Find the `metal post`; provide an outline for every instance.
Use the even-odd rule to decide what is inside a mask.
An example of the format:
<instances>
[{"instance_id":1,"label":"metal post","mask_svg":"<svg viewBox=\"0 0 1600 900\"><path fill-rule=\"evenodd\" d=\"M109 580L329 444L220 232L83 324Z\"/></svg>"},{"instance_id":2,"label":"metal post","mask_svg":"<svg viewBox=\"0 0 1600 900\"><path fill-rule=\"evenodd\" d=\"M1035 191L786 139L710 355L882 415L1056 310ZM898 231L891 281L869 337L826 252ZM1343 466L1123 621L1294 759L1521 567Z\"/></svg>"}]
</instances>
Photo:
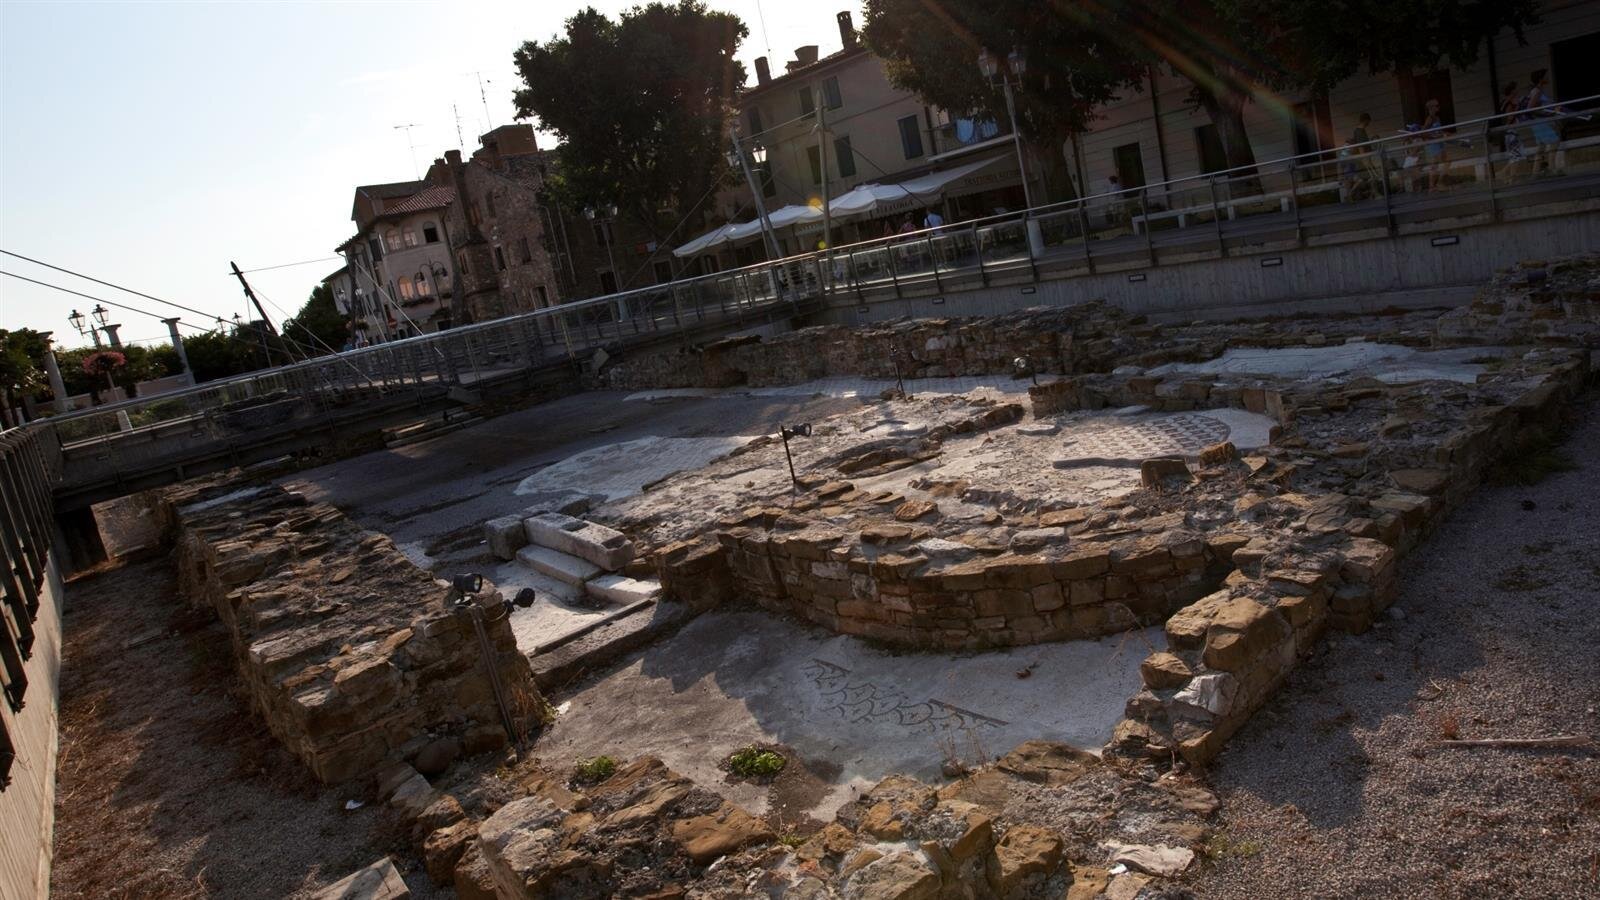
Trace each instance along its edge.
<instances>
[{"instance_id":1,"label":"metal post","mask_svg":"<svg viewBox=\"0 0 1600 900\"><path fill-rule=\"evenodd\" d=\"M929 257L936 283L936 290L943 293L942 279L940 278L938 260L935 248L932 241L931 233L926 239L927 246Z\"/></svg>"},{"instance_id":2,"label":"metal post","mask_svg":"<svg viewBox=\"0 0 1600 900\"><path fill-rule=\"evenodd\" d=\"M1290 201L1295 214L1295 219L1297 246L1303 247L1305 243L1298 192L1297 167L1292 159L1289 163L1289 172L1291 184Z\"/></svg>"},{"instance_id":3,"label":"metal post","mask_svg":"<svg viewBox=\"0 0 1600 900\"><path fill-rule=\"evenodd\" d=\"M1223 258L1227 256L1220 218L1220 211L1216 189L1216 180L1214 176L1208 179L1213 215L1213 221L1218 244L1219 256Z\"/></svg>"},{"instance_id":4,"label":"metal post","mask_svg":"<svg viewBox=\"0 0 1600 900\"><path fill-rule=\"evenodd\" d=\"M1008 114L1013 132L1013 141L1019 165L1019 173L1022 183L1027 208L1031 209L1034 205L1032 198L1025 158L1023 145L1017 121L1013 91L1009 77L1002 75L1003 92Z\"/></svg>"},{"instance_id":5,"label":"metal post","mask_svg":"<svg viewBox=\"0 0 1600 900\"><path fill-rule=\"evenodd\" d=\"M1396 232L1396 225L1393 211L1385 144L1378 143L1378 159L1380 179L1382 185L1386 219L1386 229L1391 236Z\"/></svg>"},{"instance_id":6,"label":"metal post","mask_svg":"<svg viewBox=\"0 0 1600 900\"><path fill-rule=\"evenodd\" d=\"M1490 123L1485 121L1483 133L1485 171L1489 190L1489 199L1491 222L1499 222L1499 214L1496 195L1496 183L1494 173Z\"/></svg>"},{"instance_id":7,"label":"metal post","mask_svg":"<svg viewBox=\"0 0 1600 900\"><path fill-rule=\"evenodd\" d=\"M1151 267L1156 266L1156 258L1154 253L1150 211L1148 207L1148 186L1141 186L1141 214L1145 224L1142 230L1146 239L1147 253Z\"/></svg>"},{"instance_id":8,"label":"metal post","mask_svg":"<svg viewBox=\"0 0 1600 900\"><path fill-rule=\"evenodd\" d=\"M1086 211L1087 204L1085 200L1080 199L1077 204L1080 222L1080 232L1085 254L1085 261L1090 275L1095 273L1092 257L1092 250L1089 235L1089 223Z\"/></svg>"},{"instance_id":9,"label":"metal post","mask_svg":"<svg viewBox=\"0 0 1600 900\"><path fill-rule=\"evenodd\" d=\"M988 285L986 270L984 264L983 254L980 246L977 226L974 222L970 227L972 237L973 247L976 258L980 276L980 284L984 286Z\"/></svg>"}]
</instances>

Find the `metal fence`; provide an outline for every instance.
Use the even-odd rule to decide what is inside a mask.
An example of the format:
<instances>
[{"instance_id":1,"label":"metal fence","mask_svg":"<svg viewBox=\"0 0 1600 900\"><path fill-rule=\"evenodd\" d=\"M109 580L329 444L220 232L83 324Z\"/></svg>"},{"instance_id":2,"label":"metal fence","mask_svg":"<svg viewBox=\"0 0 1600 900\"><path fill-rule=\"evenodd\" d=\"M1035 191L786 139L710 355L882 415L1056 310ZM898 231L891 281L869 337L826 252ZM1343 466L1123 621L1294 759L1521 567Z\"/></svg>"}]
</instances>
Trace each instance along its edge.
<instances>
[{"instance_id":1,"label":"metal fence","mask_svg":"<svg viewBox=\"0 0 1600 900\"><path fill-rule=\"evenodd\" d=\"M60 473L60 452L48 432L37 429L14 429L0 436L0 560L5 564L0 576L0 656L0 688L11 711L20 713L28 687L25 663L32 656L35 640L34 626L45 590L53 536L53 510L50 493ZM8 783L17 748L5 724L6 718L0 715L0 790Z\"/></svg>"},{"instance_id":2,"label":"metal fence","mask_svg":"<svg viewBox=\"0 0 1600 900\"><path fill-rule=\"evenodd\" d=\"M1262 248L1301 245L1312 238L1340 232L1399 231L1414 223L1444 219L1489 223L1518 208L1596 196L1600 180L1600 136L1539 143L1568 125L1588 124L1587 115L1550 108L1459 123L1430 132L1390 136L1356 146L1281 159L783 259L349 351L150 398L141 398L41 420L35 427L52 430L62 446L111 441L177 423L203 428L234 411L290 396L321 410L398 394L462 386L676 331L713 324L735 324L803 302L841 295L867 300L969 289L1001 280L1050 278L1142 267ZM1569 104L1577 108L1600 104L1598 95ZM1568 177L1544 178L1538 166Z\"/></svg>"}]
</instances>

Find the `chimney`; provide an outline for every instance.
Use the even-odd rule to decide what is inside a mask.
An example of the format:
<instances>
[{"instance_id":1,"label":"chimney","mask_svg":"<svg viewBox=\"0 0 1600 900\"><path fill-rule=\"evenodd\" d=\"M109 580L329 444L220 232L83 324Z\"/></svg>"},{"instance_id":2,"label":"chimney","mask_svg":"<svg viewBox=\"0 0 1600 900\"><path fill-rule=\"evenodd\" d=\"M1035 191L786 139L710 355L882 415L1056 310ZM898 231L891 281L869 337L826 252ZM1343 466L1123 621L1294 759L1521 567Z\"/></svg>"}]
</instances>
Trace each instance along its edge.
<instances>
[{"instance_id":1,"label":"chimney","mask_svg":"<svg viewBox=\"0 0 1600 900\"><path fill-rule=\"evenodd\" d=\"M836 17L843 49L850 49L857 45L857 33L853 26L853 21L851 12L847 10L838 12Z\"/></svg>"},{"instance_id":2,"label":"chimney","mask_svg":"<svg viewBox=\"0 0 1600 900\"><path fill-rule=\"evenodd\" d=\"M453 180L457 203L461 204L466 230L463 243L479 243L483 240L472 215L468 210L472 200L468 192L461 152L457 149L446 150L445 156Z\"/></svg>"},{"instance_id":3,"label":"chimney","mask_svg":"<svg viewBox=\"0 0 1600 900\"><path fill-rule=\"evenodd\" d=\"M796 49L795 53L797 68L811 65L817 63L819 49L818 45L806 45Z\"/></svg>"},{"instance_id":4,"label":"chimney","mask_svg":"<svg viewBox=\"0 0 1600 900\"><path fill-rule=\"evenodd\" d=\"M769 63L767 57L763 56L756 58L754 62L758 86L767 85L771 79Z\"/></svg>"}]
</instances>

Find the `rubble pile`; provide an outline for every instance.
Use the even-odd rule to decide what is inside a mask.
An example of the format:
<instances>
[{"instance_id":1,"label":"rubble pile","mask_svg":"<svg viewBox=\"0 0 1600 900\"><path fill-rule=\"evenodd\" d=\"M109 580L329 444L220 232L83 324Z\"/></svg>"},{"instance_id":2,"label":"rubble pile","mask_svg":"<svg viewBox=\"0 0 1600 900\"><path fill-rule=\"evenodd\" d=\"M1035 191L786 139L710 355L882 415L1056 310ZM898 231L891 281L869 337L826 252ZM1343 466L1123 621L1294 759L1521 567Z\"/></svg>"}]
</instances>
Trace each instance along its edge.
<instances>
[{"instance_id":1,"label":"rubble pile","mask_svg":"<svg viewBox=\"0 0 1600 900\"><path fill-rule=\"evenodd\" d=\"M834 820L811 834L782 834L649 756L624 765L598 783L588 784L526 763L502 773L492 803L480 804L436 790L406 765L386 774L377 797L401 811L433 882L452 886L462 898L677 897L725 900L755 896L821 898L984 898L1016 900L1126 896L1189 870L1209 835L1208 819L1218 807L1216 797L1187 777L1110 763L1066 745L1030 740L994 762L937 788L904 776L888 776L839 810Z\"/></svg>"},{"instance_id":2,"label":"rubble pile","mask_svg":"<svg viewBox=\"0 0 1600 900\"><path fill-rule=\"evenodd\" d=\"M1442 345L1469 344L1561 344L1600 349L1600 252L1559 259L1525 261L1496 273L1467 307L1447 312L1437 320L1436 340Z\"/></svg>"},{"instance_id":3,"label":"rubble pile","mask_svg":"<svg viewBox=\"0 0 1600 900\"><path fill-rule=\"evenodd\" d=\"M175 533L181 588L191 604L213 608L228 630L246 692L274 735L324 782L338 782L368 774L389 759L478 753L506 745L508 739L470 612L445 607L446 589L406 559L386 536L361 530L330 505L308 503L302 495L273 485L244 487L226 481L184 485L164 493L165 516ZM500 608L500 595L488 584L477 598L516 729L533 728L547 710Z\"/></svg>"}]
</instances>

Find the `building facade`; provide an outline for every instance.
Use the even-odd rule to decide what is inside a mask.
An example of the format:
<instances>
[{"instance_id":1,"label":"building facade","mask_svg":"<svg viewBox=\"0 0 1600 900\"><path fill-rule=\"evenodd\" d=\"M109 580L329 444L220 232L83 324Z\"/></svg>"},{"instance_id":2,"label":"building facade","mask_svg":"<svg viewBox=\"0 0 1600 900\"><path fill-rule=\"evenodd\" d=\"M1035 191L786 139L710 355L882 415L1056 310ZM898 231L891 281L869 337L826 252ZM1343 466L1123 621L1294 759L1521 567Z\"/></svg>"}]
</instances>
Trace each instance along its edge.
<instances>
[{"instance_id":1,"label":"building facade","mask_svg":"<svg viewBox=\"0 0 1600 900\"><path fill-rule=\"evenodd\" d=\"M928 105L889 84L882 62L856 40L848 13L839 13L841 51L818 59L816 46L800 48L782 76L771 78L765 58L756 62L757 81L738 101L740 138L762 142L768 162L755 176L768 207L821 202L824 195L835 198L863 182L890 184L988 161L992 163L945 186L937 211L947 224L1018 209L1025 205L1021 173L1007 124L975 119ZM1370 137L1386 137L1420 121L1427 100L1439 99L1443 121L1457 123L1497 114L1502 90L1513 81L1524 95L1533 70L1548 69L1555 98L1569 100L1600 93L1600 0L1551 0L1541 5L1541 21L1525 30L1523 43L1507 31L1493 37L1472 67L1424 73L1358 74L1320 97L1307 94L1263 95L1245 106L1245 120L1255 159L1262 162L1304 153L1333 152L1348 142L1362 113L1371 115ZM1206 113L1190 101L1187 80L1153 68L1142 90L1131 91L1098 109L1091 126L1062 149L1080 197L1216 172L1227 167L1215 129ZM909 200L869 219L834 225L833 245L883 236L911 214L919 226L926 211ZM743 183L720 199L728 221L747 221L756 217L749 189ZM749 263L762 257L759 241L698 261L703 268ZM779 235L784 253L814 250L820 226L811 223ZM825 145L815 130L819 101L828 127Z\"/></svg>"},{"instance_id":2,"label":"building facade","mask_svg":"<svg viewBox=\"0 0 1600 900\"><path fill-rule=\"evenodd\" d=\"M336 249L347 259L343 277L348 284L344 306L351 318L356 343L392 340L445 329L459 321L453 268L444 216L454 200L454 190L431 173L429 178L418 181L357 186L351 212L358 232Z\"/></svg>"}]
</instances>

